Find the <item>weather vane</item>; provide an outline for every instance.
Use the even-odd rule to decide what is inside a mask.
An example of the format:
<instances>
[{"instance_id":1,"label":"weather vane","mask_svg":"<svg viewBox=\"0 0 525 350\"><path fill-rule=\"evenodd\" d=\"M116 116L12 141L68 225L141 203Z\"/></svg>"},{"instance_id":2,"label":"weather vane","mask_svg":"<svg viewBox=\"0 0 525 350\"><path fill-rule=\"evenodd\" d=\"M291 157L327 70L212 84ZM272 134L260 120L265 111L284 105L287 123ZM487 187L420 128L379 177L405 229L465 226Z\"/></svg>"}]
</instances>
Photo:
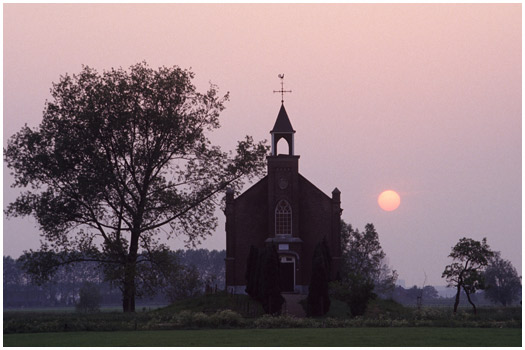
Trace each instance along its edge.
<instances>
[{"instance_id":1,"label":"weather vane","mask_svg":"<svg viewBox=\"0 0 525 350\"><path fill-rule=\"evenodd\" d=\"M284 103L284 93L290 93L293 91L289 90L284 90L284 74L279 74L278 76L281 80L281 89L276 91L277 90L272 91L275 93L280 92L282 97L281 102Z\"/></svg>"}]
</instances>

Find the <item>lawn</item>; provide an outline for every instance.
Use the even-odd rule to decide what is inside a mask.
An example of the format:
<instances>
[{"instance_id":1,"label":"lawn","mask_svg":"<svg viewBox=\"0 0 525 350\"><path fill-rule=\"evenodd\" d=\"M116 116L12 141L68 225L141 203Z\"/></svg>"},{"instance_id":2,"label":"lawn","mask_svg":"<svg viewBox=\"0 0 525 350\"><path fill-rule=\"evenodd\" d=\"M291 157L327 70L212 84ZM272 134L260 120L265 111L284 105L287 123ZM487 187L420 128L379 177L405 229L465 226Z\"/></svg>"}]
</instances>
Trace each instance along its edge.
<instances>
[{"instance_id":1,"label":"lawn","mask_svg":"<svg viewBox=\"0 0 525 350\"><path fill-rule=\"evenodd\" d=\"M297 347L310 346L324 347L329 346L349 347L358 346L362 347L373 346L468 346L473 347L484 346L509 346L518 347L522 345L522 330L518 328L511 329L453 328L423 328L403 327L405 328L338 328L316 329L243 329L147 331L85 332L10 334L4 334L4 346L81 346L86 347L103 346L107 347L114 346L199 346L203 347L214 346L250 346L259 347L282 346L293 346Z\"/></svg>"}]
</instances>

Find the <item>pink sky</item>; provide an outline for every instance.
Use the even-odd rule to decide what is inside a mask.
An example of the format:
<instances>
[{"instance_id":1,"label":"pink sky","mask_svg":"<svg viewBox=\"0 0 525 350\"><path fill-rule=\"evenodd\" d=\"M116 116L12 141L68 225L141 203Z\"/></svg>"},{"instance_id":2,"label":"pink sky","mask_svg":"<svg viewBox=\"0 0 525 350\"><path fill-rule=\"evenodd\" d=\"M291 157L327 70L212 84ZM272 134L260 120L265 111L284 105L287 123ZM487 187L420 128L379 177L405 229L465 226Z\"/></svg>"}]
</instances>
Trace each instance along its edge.
<instances>
[{"instance_id":1,"label":"pink sky","mask_svg":"<svg viewBox=\"0 0 525 350\"><path fill-rule=\"evenodd\" d=\"M296 133L295 150L300 157L300 172L327 194L336 186L342 191L343 219L362 229L367 222L374 223L390 263L407 285L422 284L427 274L427 284L442 285L441 274L452 246L462 237L487 238L489 244L521 272L522 240L521 107L522 87L521 4L430 4L240 5L205 4L125 5L76 5L4 4L4 142L24 124L38 126L51 83L65 73L77 73L83 64L101 70L147 61L152 67L177 65L195 71L197 86L204 90L210 80L232 96L223 115L222 128L211 138L227 150L246 134L267 140L280 106L280 95L271 92L280 88L277 74L285 73L285 88L294 91L285 96L285 106ZM4 220L4 254L18 256L24 249L37 248L39 239L33 218ZM401 206L393 212L382 211L375 202L380 192L392 188L401 194ZM225 249L223 224L205 244L206 248ZM16 197L17 190L9 188L12 179L4 165L4 206ZM172 249L182 248L181 240L171 242Z\"/></svg>"}]
</instances>

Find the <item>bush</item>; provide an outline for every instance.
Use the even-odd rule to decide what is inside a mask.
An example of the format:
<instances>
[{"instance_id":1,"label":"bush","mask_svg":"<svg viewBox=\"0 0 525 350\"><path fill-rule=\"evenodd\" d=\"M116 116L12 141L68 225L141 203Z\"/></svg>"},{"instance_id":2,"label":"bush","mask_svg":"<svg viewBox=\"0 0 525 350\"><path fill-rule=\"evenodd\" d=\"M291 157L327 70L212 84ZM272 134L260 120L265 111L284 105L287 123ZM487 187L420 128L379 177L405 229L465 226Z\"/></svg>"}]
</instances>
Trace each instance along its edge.
<instances>
[{"instance_id":1,"label":"bush","mask_svg":"<svg viewBox=\"0 0 525 350\"><path fill-rule=\"evenodd\" d=\"M241 325L243 320L242 316L238 313L228 309L226 310L222 310L217 312L211 316L211 320L216 320L219 326L235 327Z\"/></svg>"},{"instance_id":2,"label":"bush","mask_svg":"<svg viewBox=\"0 0 525 350\"><path fill-rule=\"evenodd\" d=\"M330 286L333 295L338 299L344 301L348 304L352 316L361 316L365 314L369 302L377 297L373 292L374 286L374 282L360 275L350 274L345 282L332 282Z\"/></svg>"},{"instance_id":3,"label":"bush","mask_svg":"<svg viewBox=\"0 0 525 350\"><path fill-rule=\"evenodd\" d=\"M298 318L288 315L274 316L266 315L254 319L242 317L239 313L226 309L215 311L209 314L201 311L162 312L156 311L131 314L118 312L84 313L85 314L58 312L4 312L3 328L4 334L15 333L57 332L72 331L127 331L148 329L152 330L171 329L206 328L328 328L351 327L475 327L498 328L521 328L521 308L481 308L476 316L471 311L461 309L454 315L451 308L423 308L419 310L414 308L407 308L401 309L387 302L377 300L370 306L378 309L371 313L366 312L364 316L349 318L328 317L324 318ZM385 312L385 304L391 311Z\"/></svg>"}]
</instances>

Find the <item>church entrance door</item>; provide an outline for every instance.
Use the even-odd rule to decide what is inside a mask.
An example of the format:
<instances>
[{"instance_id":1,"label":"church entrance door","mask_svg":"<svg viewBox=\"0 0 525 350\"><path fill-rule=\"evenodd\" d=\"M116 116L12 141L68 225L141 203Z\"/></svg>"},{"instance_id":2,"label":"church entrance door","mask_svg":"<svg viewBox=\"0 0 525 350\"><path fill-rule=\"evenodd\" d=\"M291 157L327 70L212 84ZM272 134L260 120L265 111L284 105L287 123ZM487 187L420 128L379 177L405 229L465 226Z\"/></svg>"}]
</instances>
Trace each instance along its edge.
<instances>
[{"instance_id":1,"label":"church entrance door","mask_svg":"<svg viewBox=\"0 0 525 350\"><path fill-rule=\"evenodd\" d=\"M293 257L284 256L280 258L280 283L282 292L295 292L295 258Z\"/></svg>"}]
</instances>

